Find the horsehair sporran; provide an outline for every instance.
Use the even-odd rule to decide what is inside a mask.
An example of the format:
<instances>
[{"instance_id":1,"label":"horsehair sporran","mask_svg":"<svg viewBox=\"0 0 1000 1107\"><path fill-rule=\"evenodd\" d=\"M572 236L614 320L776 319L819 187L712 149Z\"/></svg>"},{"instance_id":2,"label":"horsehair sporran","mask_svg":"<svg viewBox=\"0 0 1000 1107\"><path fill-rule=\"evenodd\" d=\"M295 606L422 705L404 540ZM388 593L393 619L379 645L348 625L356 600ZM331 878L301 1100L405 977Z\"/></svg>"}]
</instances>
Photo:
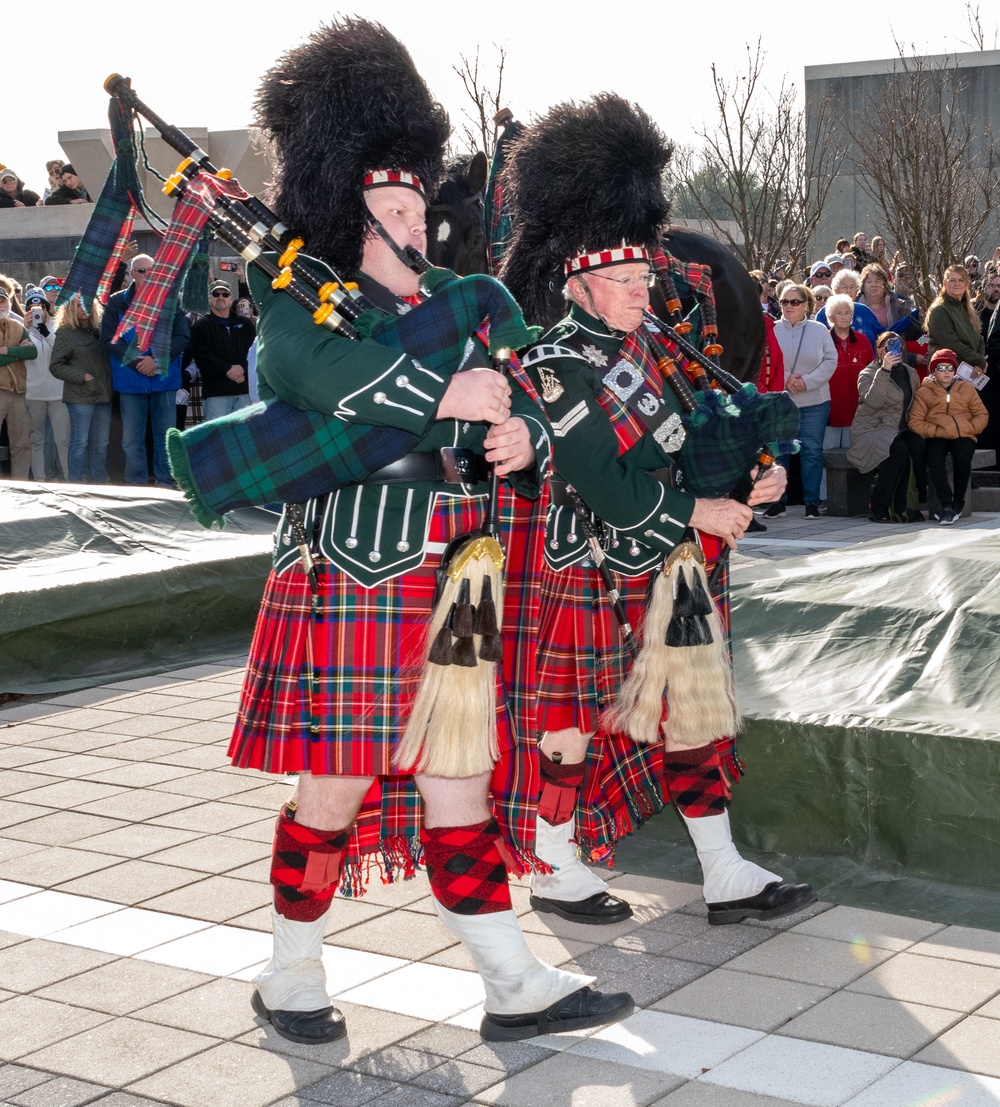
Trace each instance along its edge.
<instances>
[{"instance_id":1,"label":"horsehair sporran","mask_svg":"<svg viewBox=\"0 0 1000 1107\"><path fill-rule=\"evenodd\" d=\"M601 721L608 731L625 733L635 741L648 744L660 740L664 693L668 696L669 712L662 732L683 746L696 747L736 733L741 725L725 633L717 607L711 599L701 551L692 543L683 543L668 560L655 579L645 617L642 647L615 702L604 714ZM671 645L681 620L703 618L708 640L695 645L681 630L682 645ZM702 599L694 615L682 614L676 598L681 591Z\"/></svg>"}]
</instances>

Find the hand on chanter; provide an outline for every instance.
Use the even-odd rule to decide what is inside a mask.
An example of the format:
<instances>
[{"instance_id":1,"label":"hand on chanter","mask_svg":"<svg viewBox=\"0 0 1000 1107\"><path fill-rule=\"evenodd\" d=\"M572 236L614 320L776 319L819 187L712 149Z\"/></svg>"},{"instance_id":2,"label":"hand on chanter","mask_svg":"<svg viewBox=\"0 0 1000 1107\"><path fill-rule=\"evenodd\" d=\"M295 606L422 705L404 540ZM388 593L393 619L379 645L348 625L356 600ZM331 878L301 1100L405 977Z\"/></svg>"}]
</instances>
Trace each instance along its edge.
<instances>
[{"instance_id":1,"label":"hand on chanter","mask_svg":"<svg viewBox=\"0 0 1000 1107\"><path fill-rule=\"evenodd\" d=\"M500 373L490 370L457 372L452 378L438 407L437 420L452 418L472 422L484 422L492 424L504 424L509 418L511 402L510 382Z\"/></svg>"},{"instance_id":2,"label":"hand on chanter","mask_svg":"<svg viewBox=\"0 0 1000 1107\"><path fill-rule=\"evenodd\" d=\"M748 498L748 505L753 506L772 503L778 501L784 493L787 482L787 472L782 466L773 465L754 486ZM756 466L751 472L751 478L756 481L758 470Z\"/></svg>"},{"instance_id":3,"label":"hand on chanter","mask_svg":"<svg viewBox=\"0 0 1000 1107\"><path fill-rule=\"evenodd\" d=\"M492 464L496 464L496 472L499 477L528 468L535 461L535 454L527 424L519 417L514 417L501 424L492 426L484 442L486 449L486 460Z\"/></svg>"},{"instance_id":4,"label":"hand on chanter","mask_svg":"<svg viewBox=\"0 0 1000 1107\"><path fill-rule=\"evenodd\" d=\"M738 541L742 537L753 516L750 507L728 498L712 499L697 498L689 523L691 527L723 539L731 549L735 549Z\"/></svg>"}]
</instances>

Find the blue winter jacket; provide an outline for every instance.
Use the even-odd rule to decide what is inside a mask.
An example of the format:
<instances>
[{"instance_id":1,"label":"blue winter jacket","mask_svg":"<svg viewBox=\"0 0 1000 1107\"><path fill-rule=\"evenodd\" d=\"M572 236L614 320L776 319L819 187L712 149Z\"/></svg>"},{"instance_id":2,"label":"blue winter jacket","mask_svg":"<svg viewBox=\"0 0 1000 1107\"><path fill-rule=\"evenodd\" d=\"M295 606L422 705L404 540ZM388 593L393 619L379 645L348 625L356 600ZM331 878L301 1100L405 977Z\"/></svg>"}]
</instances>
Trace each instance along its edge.
<instances>
[{"instance_id":1,"label":"blue winter jacket","mask_svg":"<svg viewBox=\"0 0 1000 1107\"><path fill-rule=\"evenodd\" d=\"M103 316L100 340L109 348L111 355L113 389L118 392L131 394L176 391L181 387L181 370L184 352L190 338L190 328L186 316L178 308L174 319L171 346L175 353L166 373L147 378L135 368L136 357L124 363L120 357L125 344L113 344L112 340L119 323L130 305L136 293L136 288L133 281L128 287L110 297Z\"/></svg>"}]
</instances>

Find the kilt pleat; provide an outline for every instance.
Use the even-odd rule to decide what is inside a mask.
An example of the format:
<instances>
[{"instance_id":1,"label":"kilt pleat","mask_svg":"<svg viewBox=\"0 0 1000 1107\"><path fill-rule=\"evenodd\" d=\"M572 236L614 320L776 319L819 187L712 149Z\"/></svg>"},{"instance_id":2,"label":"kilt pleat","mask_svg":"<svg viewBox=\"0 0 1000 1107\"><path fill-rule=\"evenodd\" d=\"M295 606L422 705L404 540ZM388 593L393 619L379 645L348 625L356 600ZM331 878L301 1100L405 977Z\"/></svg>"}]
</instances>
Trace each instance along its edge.
<instances>
[{"instance_id":1,"label":"kilt pleat","mask_svg":"<svg viewBox=\"0 0 1000 1107\"><path fill-rule=\"evenodd\" d=\"M323 560L317 563L320 591L319 616L312 615L309 583L299 565L268 578L252 643L229 755L234 765L271 772L376 777L364 800L343 859L342 895L360 895L376 867L384 883L413 875L422 858L419 837L423 806L412 776L398 772L391 761L421 681L427 628L431 614L439 553L431 553L419 568L367 590ZM506 696L499 666L497 673L497 726L501 756L492 778L494 809L514 857L525 869L538 864L532 852L534 797L531 774L513 755L515 742L514 713L528 720L524 694ZM427 540L442 547L454 537L482 525L483 502L439 496ZM526 601L529 579L537 591L537 576L518 568L513 577L510 606L505 606L505 663L513 647L526 645L516 627L520 605ZM506 680L525 678L522 666L504 663ZM309 649L315 676L311 690L306 675ZM507 523L513 518L507 503ZM522 519L533 518L525 508Z\"/></svg>"}]
</instances>

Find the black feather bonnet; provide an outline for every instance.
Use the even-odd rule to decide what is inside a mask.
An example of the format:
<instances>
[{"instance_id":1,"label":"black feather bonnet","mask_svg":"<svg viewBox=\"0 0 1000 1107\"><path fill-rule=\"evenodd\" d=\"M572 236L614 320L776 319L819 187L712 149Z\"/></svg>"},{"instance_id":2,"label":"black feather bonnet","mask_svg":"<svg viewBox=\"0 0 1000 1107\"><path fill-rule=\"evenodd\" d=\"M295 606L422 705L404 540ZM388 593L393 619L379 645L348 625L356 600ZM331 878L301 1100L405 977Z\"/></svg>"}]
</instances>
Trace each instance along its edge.
<instances>
[{"instance_id":1,"label":"black feather bonnet","mask_svg":"<svg viewBox=\"0 0 1000 1107\"><path fill-rule=\"evenodd\" d=\"M532 323L545 320L552 280L563 280L565 263L578 255L628 246L644 247L652 256L669 211L662 178L672 150L661 130L641 109L610 93L597 95L581 105L567 103L556 106L524 132L512 146L501 182L512 223L512 234L503 259L501 277Z\"/></svg>"},{"instance_id":2,"label":"black feather bonnet","mask_svg":"<svg viewBox=\"0 0 1000 1107\"><path fill-rule=\"evenodd\" d=\"M444 174L444 149L451 130L446 112L431 95L405 47L380 24L357 18L344 18L316 30L306 43L287 52L263 78L254 104L256 124L270 141L274 172L271 202L287 226L306 240L305 251L324 259L345 276L357 274L370 217L364 201L364 174L374 170L403 170L418 176L428 196L433 195Z\"/></svg>"}]
</instances>

